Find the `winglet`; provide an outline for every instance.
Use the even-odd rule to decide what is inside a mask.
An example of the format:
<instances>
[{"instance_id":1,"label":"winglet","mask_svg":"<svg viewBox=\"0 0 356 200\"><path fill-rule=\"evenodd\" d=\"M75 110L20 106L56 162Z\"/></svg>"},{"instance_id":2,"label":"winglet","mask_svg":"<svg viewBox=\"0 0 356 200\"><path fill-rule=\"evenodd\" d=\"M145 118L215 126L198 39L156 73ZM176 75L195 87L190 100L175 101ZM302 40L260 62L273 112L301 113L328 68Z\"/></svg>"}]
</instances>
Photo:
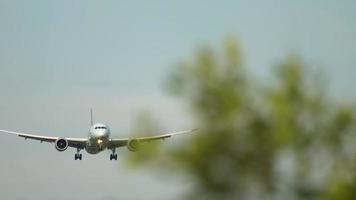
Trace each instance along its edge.
<instances>
[{"instance_id":1,"label":"winglet","mask_svg":"<svg viewBox=\"0 0 356 200\"><path fill-rule=\"evenodd\" d=\"M197 131L201 128L195 128L190 131L192 132Z\"/></svg>"}]
</instances>

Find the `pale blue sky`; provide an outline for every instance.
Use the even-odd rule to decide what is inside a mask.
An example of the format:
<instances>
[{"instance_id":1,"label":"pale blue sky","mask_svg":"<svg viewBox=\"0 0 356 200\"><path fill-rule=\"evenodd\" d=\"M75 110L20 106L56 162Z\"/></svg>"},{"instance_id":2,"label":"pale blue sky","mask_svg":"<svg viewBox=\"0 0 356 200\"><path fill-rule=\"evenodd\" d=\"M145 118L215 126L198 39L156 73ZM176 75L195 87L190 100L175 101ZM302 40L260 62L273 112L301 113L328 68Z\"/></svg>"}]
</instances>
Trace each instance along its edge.
<instances>
[{"instance_id":1,"label":"pale blue sky","mask_svg":"<svg viewBox=\"0 0 356 200\"><path fill-rule=\"evenodd\" d=\"M289 52L298 52L311 65L321 69L330 81L332 93L337 96L354 97L356 50L356 1L299 0L291 1L280 0L220 1L94 1L85 0L67 1L51 1L47 0L29 1L0 0L0 113L1 128L47 134L80 137L85 136L88 128L88 108L94 106L96 119L108 123L116 135L124 135L130 126L130 120L136 111L144 107L149 107L162 122L164 130L175 130L186 127L185 114L179 101L166 97L162 90L162 82L175 64L183 59L189 59L200 44L208 44L217 48L226 35L236 35L244 47L248 68L257 76L266 79L270 78L270 66L278 62ZM77 193L75 197L90 199L112 199L116 198L131 199L167 199L185 189L187 183L182 180L159 178L150 171L141 170L128 172L121 170L123 159L117 164L108 162L108 152L92 157L84 153L82 163L72 162L73 150L58 154L51 145L34 143L3 135L0 139L0 147L9 150L0 152L3 161L0 168L0 199L48 199L63 192L65 197L70 197L77 189L85 195ZM146 194L132 192L144 189ZM91 186L101 191L90 190ZM39 196L37 190L43 190Z\"/></svg>"},{"instance_id":2,"label":"pale blue sky","mask_svg":"<svg viewBox=\"0 0 356 200\"><path fill-rule=\"evenodd\" d=\"M33 95L64 94L68 91L75 92L84 88L90 90L103 89L112 92L141 94L142 93L161 93L161 81L175 63L191 55L199 44L210 44L216 47L226 34L236 35L241 41L245 49L248 63L254 73L262 76L269 71L268 67L277 62L289 52L298 52L312 64L322 67L333 82L334 90L342 94L349 92L356 70L352 65L356 60L356 38L356 3L352 1L283 1L279 0L267 1L154 1L145 2L131 1L4 1L0 1L0 25L1 29L0 42L0 74L3 92L15 95Z\"/></svg>"}]
</instances>

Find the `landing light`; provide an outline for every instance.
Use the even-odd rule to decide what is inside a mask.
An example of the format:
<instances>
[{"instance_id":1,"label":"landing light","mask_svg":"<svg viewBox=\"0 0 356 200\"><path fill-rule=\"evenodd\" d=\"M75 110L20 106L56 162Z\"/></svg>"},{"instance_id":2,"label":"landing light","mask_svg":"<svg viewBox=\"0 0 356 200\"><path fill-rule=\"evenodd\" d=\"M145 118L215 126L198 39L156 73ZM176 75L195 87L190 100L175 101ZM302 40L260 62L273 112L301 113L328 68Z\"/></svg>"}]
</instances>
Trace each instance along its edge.
<instances>
[{"instance_id":1,"label":"landing light","mask_svg":"<svg viewBox=\"0 0 356 200\"><path fill-rule=\"evenodd\" d=\"M98 144L102 144L100 143L104 142L100 139L98 139L97 142Z\"/></svg>"}]
</instances>

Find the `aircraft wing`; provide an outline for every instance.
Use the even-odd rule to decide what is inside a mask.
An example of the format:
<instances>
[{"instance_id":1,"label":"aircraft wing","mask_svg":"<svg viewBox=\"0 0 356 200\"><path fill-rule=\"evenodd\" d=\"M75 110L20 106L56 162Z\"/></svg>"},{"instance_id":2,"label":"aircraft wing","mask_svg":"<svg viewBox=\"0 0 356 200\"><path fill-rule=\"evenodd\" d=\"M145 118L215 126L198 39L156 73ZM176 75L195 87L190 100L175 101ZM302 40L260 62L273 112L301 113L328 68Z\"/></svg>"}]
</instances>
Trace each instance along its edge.
<instances>
[{"instance_id":1,"label":"aircraft wing","mask_svg":"<svg viewBox=\"0 0 356 200\"><path fill-rule=\"evenodd\" d=\"M17 132L4 130L0 130L0 132L16 135L25 139L30 139L37 140L41 142L44 142L53 143L58 139L61 137L58 137L45 136L30 134ZM87 139L85 138L65 138L68 142L68 146L71 147L75 148L79 148L83 149L84 148L87 141Z\"/></svg>"},{"instance_id":2,"label":"aircraft wing","mask_svg":"<svg viewBox=\"0 0 356 200\"><path fill-rule=\"evenodd\" d=\"M170 133L154 136L143 137L131 138L115 139L111 139L108 144L108 149L121 147L123 146L127 146L129 141L131 140L135 140L139 142L139 143L148 142L150 141L164 139L169 138L173 136L184 134L187 134L195 131L199 129L193 129L189 130L181 131L178 132Z\"/></svg>"}]
</instances>

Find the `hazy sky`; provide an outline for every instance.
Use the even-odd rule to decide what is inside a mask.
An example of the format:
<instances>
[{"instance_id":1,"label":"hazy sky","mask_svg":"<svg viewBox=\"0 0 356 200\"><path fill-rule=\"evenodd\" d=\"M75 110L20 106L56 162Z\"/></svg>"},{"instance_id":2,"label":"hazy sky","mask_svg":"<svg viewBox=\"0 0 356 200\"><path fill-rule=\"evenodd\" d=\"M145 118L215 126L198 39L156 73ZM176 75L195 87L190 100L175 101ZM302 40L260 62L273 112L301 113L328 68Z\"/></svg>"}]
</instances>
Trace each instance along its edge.
<instances>
[{"instance_id":1,"label":"hazy sky","mask_svg":"<svg viewBox=\"0 0 356 200\"><path fill-rule=\"evenodd\" d=\"M130 127L130 120L136 111L145 107L149 107L162 122L164 130L187 128L186 113L181 110L181 102L166 96L162 91L162 82L172 67L181 60L191 57L199 44L208 44L217 47L226 35L236 35L244 47L248 68L258 77L269 78L270 66L280 61L288 52L298 52L311 65L321 69L329 79L333 95L353 97L356 69L353 65L356 61L356 1L299 0L295 1L276 0L268 1L139 1L91 1L87 0L65 1L26 1L0 0L0 120L1 128L45 134L78 137L86 136L88 129L88 109L94 106L96 119L109 124L115 135L125 135ZM108 161L108 152L91 157L85 153L83 162L73 162L74 150L58 154L52 145L22 140L4 134L0 139L0 155L2 159L0 169L0 199L64 199L58 196L94 199L166 199L188 188L186 180L172 178L168 181L151 171L142 170L124 171L120 157L118 163Z\"/></svg>"}]
</instances>

